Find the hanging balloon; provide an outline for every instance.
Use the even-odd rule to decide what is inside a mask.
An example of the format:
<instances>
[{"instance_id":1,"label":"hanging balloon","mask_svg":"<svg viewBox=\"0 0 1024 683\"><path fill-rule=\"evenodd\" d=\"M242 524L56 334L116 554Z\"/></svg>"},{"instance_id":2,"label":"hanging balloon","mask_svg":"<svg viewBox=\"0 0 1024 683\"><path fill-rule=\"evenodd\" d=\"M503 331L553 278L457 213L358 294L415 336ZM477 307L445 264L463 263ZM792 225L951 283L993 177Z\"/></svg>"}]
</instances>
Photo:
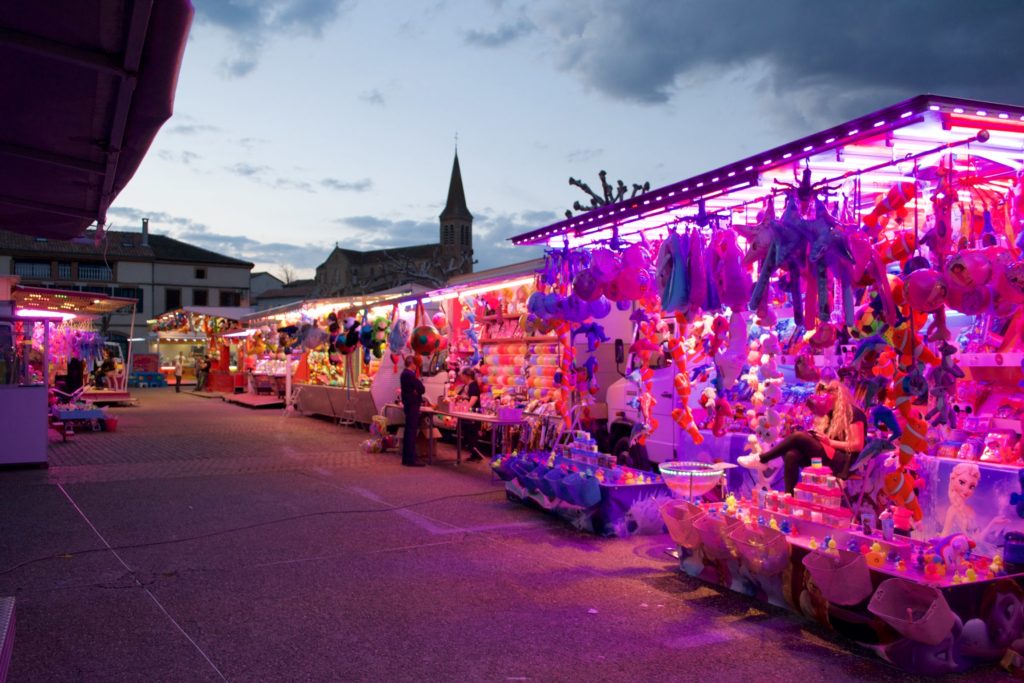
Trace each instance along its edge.
<instances>
[{"instance_id":1,"label":"hanging balloon","mask_svg":"<svg viewBox=\"0 0 1024 683\"><path fill-rule=\"evenodd\" d=\"M540 315L543 313L543 309L545 298L545 294L535 290L529 297L527 301L527 311L532 314L536 315Z\"/></svg>"},{"instance_id":2,"label":"hanging balloon","mask_svg":"<svg viewBox=\"0 0 1024 683\"><path fill-rule=\"evenodd\" d=\"M639 300L645 296L650 286L650 276L647 270L634 268L623 268L616 279L621 297L630 300Z\"/></svg>"},{"instance_id":3,"label":"hanging balloon","mask_svg":"<svg viewBox=\"0 0 1024 683\"><path fill-rule=\"evenodd\" d=\"M911 307L921 312L934 312L944 305L947 292L947 287L942 275L932 268L922 268L912 272L906 277L905 286L907 300Z\"/></svg>"},{"instance_id":4,"label":"hanging balloon","mask_svg":"<svg viewBox=\"0 0 1024 683\"><path fill-rule=\"evenodd\" d=\"M432 316L431 320L435 328L439 330L445 330L448 326L448 321L446 316L444 312L439 311Z\"/></svg>"},{"instance_id":5,"label":"hanging balloon","mask_svg":"<svg viewBox=\"0 0 1024 683\"><path fill-rule=\"evenodd\" d=\"M945 268L945 279L950 290L969 290L985 286L992 277L992 266L988 258L982 253L975 251L965 250L951 257Z\"/></svg>"},{"instance_id":6,"label":"hanging balloon","mask_svg":"<svg viewBox=\"0 0 1024 683\"><path fill-rule=\"evenodd\" d=\"M576 296L583 300L588 302L593 301L602 295L601 283L590 269L584 269L573 279L573 291Z\"/></svg>"},{"instance_id":7,"label":"hanging balloon","mask_svg":"<svg viewBox=\"0 0 1024 683\"><path fill-rule=\"evenodd\" d=\"M987 311L992 304L992 290L986 286L981 286L973 289L965 290L950 288L947 294L947 305L954 310L969 315L978 315Z\"/></svg>"},{"instance_id":8,"label":"hanging balloon","mask_svg":"<svg viewBox=\"0 0 1024 683\"><path fill-rule=\"evenodd\" d=\"M607 248L600 248L593 251L591 269L595 277L600 281L606 283L610 282L616 278L621 267L619 255Z\"/></svg>"},{"instance_id":9,"label":"hanging balloon","mask_svg":"<svg viewBox=\"0 0 1024 683\"><path fill-rule=\"evenodd\" d=\"M410 346L415 353L422 355L430 355L437 351L440 347L441 337L437 329L430 325L423 325L414 329L410 341Z\"/></svg>"},{"instance_id":10,"label":"hanging balloon","mask_svg":"<svg viewBox=\"0 0 1024 683\"><path fill-rule=\"evenodd\" d=\"M588 303L577 296L573 295L566 298L565 307L565 318L570 321L575 322L582 322L590 316L590 309Z\"/></svg>"},{"instance_id":11,"label":"hanging balloon","mask_svg":"<svg viewBox=\"0 0 1024 683\"><path fill-rule=\"evenodd\" d=\"M648 267L651 263L651 255L647 248L642 244L638 243L630 246L622 253L622 263L624 268L642 269Z\"/></svg>"},{"instance_id":12,"label":"hanging balloon","mask_svg":"<svg viewBox=\"0 0 1024 683\"><path fill-rule=\"evenodd\" d=\"M611 311L611 302L606 297L602 296L597 299L589 303L590 315L595 319L602 319L608 316Z\"/></svg>"},{"instance_id":13,"label":"hanging balloon","mask_svg":"<svg viewBox=\"0 0 1024 683\"><path fill-rule=\"evenodd\" d=\"M999 293L1004 299L1018 303L1024 303L1024 261L1017 261L1005 265L1000 276L996 280L996 288Z\"/></svg>"},{"instance_id":14,"label":"hanging balloon","mask_svg":"<svg viewBox=\"0 0 1024 683\"><path fill-rule=\"evenodd\" d=\"M618 278L614 280L610 281L604 283L602 288L603 292L603 295L612 301L619 302L625 298L620 289Z\"/></svg>"}]
</instances>

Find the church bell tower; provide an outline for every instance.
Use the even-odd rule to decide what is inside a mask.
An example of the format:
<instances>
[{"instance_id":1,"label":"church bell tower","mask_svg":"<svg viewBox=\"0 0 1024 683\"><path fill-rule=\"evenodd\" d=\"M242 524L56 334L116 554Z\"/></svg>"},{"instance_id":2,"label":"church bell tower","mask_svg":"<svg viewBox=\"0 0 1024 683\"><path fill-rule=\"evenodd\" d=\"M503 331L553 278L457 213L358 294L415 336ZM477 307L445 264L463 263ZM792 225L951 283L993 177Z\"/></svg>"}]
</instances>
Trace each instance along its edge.
<instances>
[{"instance_id":1,"label":"church bell tower","mask_svg":"<svg viewBox=\"0 0 1024 683\"><path fill-rule=\"evenodd\" d=\"M467 208L458 156L456 150L451 176L446 206L440 215L440 242L442 254L447 258L464 258L463 273L472 272L473 253L472 234L473 217Z\"/></svg>"}]
</instances>

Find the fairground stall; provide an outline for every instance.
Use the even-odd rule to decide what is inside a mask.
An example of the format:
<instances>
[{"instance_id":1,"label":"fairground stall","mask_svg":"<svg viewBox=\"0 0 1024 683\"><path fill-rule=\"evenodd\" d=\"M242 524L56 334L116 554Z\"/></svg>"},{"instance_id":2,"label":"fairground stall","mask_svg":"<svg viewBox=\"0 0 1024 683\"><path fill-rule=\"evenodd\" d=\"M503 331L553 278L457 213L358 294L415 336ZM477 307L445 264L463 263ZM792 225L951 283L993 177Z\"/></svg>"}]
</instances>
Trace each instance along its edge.
<instances>
[{"instance_id":1,"label":"fairground stall","mask_svg":"<svg viewBox=\"0 0 1024 683\"><path fill-rule=\"evenodd\" d=\"M453 278L445 288L429 292L422 302L440 307L425 327L425 338L430 339L436 330L447 350L446 354L429 353L427 366L447 370L446 381L439 394L434 422L458 435L458 422L472 420L480 422L481 444L499 446L495 431L502 432L501 449L507 451L551 446L575 422L589 425L607 418L603 388L617 377L615 366L610 334L628 337L632 329L626 314L613 315L604 321L608 334L597 324L584 329L561 329L529 315L528 304L535 291L545 260L539 259ZM482 392L479 411L467 411L458 370L468 367L477 368ZM581 393L564 392L558 383L561 362L569 356L582 358L579 365L585 387ZM439 368L438 358L443 360L446 368Z\"/></svg>"},{"instance_id":2,"label":"fairground stall","mask_svg":"<svg viewBox=\"0 0 1024 683\"><path fill-rule=\"evenodd\" d=\"M325 416L349 424L370 424L378 409L371 388L380 367L392 364L389 350L390 331L397 314L397 303L412 294L412 286L397 290L359 296L310 300L253 313L242 318L247 330L234 335L242 344L245 368L248 374L247 396L235 398L253 405L263 403L260 397L274 397L306 414Z\"/></svg>"},{"instance_id":3,"label":"fairground stall","mask_svg":"<svg viewBox=\"0 0 1024 683\"><path fill-rule=\"evenodd\" d=\"M253 311L247 307L220 307L191 306L166 312L150 322L149 345L157 357L159 371L162 376L161 386L174 383L174 363L179 354L184 358L182 383L194 385L197 380L197 371L204 359L210 359L211 367L204 385L205 391L232 393L241 376L238 352L226 335L241 329L239 320ZM154 379L143 371L133 379L140 384L150 382Z\"/></svg>"},{"instance_id":4,"label":"fairground stall","mask_svg":"<svg viewBox=\"0 0 1024 683\"><path fill-rule=\"evenodd\" d=\"M683 571L804 613L859 641L909 672L935 674L1015 658L1024 630L1024 469L1021 444L1024 274L1020 251L1024 224L1024 107L922 96L683 181L619 201L514 238L516 244L547 244L547 258L525 323L572 331L600 321L608 305L628 310L634 325L625 371L632 388L622 400L635 420L629 434L630 453L650 457L660 442L660 473L678 498L660 509L677 543ZM629 476L599 469L617 460L599 453L583 459L591 438L578 433L555 452L508 454L492 463L500 475L549 502L563 494L585 511L597 504L592 485L579 479ZM554 384L577 396L582 376L577 358L562 356ZM805 458L807 438L826 454L822 462ZM765 460L781 442L793 457ZM672 381L658 384L659 367Z\"/></svg>"},{"instance_id":5,"label":"fairground stall","mask_svg":"<svg viewBox=\"0 0 1024 683\"><path fill-rule=\"evenodd\" d=\"M120 403L131 398L122 386L126 367L114 360L123 358L118 346L106 343L97 330L101 316L134 307L134 300L79 292L11 286L12 278L1 278L9 294L0 293L6 310L0 322L0 388L0 411L9 425L18 425L18 429L8 430L0 464L46 464L47 430L51 426L66 438L77 427L114 430L116 419L98 405L103 402ZM89 396L100 397L101 401L90 400Z\"/></svg>"}]
</instances>

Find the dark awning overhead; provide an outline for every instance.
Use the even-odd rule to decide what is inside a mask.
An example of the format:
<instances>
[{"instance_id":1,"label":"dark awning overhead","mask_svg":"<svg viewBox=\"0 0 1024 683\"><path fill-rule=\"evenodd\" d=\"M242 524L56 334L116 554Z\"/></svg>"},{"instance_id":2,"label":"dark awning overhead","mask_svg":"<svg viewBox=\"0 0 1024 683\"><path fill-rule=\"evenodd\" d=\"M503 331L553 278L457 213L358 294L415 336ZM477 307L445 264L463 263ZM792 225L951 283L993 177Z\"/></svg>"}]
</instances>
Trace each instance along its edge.
<instances>
[{"instance_id":1,"label":"dark awning overhead","mask_svg":"<svg viewBox=\"0 0 1024 683\"><path fill-rule=\"evenodd\" d=\"M67 239L80 235L94 220L104 224L108 207L133 176L162 124L171 116L178 74L193 14L190 0L16 0L0 4L0 228L34 235Z\"/></svg>"}]
</instances>

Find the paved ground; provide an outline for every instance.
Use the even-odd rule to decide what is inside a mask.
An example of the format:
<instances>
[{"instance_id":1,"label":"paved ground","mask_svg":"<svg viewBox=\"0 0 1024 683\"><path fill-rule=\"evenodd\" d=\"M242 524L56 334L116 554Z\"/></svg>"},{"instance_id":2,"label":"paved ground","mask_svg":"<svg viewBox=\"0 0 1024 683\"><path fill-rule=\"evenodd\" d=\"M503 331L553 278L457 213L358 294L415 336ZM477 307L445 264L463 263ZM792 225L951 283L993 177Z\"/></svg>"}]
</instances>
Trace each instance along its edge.
<instances>
[{"instance_id":1,"label":"paved ground","mask_svg":"<svg viewBox=\"0 0 1024 683\"><path fill-rule=\"evenodd\" d=\"M601 539L581 534L540 513L509 502L484 465L402 468L395 454L366 455L357 448L367 433L313 419L258 411L162 389L142 390L139 407L114 409L121 419L115 433L80 433L67 443L52 443L50 470L0 471L0 595L16 595L18 620L10 681L739 681L907 681L907 677L798 617L682 577L665 554L668 538ZM972 676L972 681L1004 680L991 670Z\"/></svg>"}]
</instances>

